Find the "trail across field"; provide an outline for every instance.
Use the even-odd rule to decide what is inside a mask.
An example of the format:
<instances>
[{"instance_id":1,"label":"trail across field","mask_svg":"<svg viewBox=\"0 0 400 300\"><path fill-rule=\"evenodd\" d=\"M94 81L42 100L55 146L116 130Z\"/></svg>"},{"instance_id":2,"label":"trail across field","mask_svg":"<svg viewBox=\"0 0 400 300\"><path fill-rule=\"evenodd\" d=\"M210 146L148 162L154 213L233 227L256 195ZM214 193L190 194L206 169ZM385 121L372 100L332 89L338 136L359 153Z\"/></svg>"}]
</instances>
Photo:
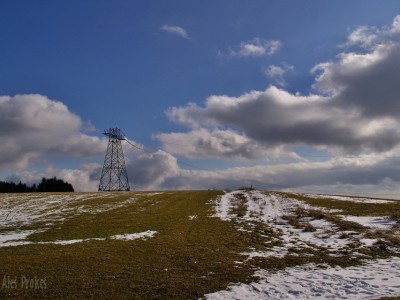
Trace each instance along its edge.
<instances>
[{"instance_id":1,"label":"trail across field","mask_svg":"<svg viewBox=\"0 0 400 300\"><path fill-rule=\"evenodd\" d=\"M299 200L287 197L281 194L256 191L235 191L224 195L216 203L216 212L215 216L227 221L235 222L239 230L254 229L258 221L267 225L276 235L271 243L278 242L278 246L265 247L269 250L242 253L250 259L257 257L271 257L280 258L290 255L302 255L301 252L307 249L312 250L307 255L314 256L319 256L318 250L324 251L326 255L337 257L348 255L369 258L365 253L365 249L372 249L381 247L385 242L379 239L379 231L388 231L398 237L399 233L398 221L388 216L375 217L361 216L342 216L339 210L334 211L345 221L355 222L365 229L360 232L340 229L334 222L327 220L332 210L321 208L317 208L322 214L307 215L307 211L313 209L311 205ZM208 299L288 299L292 298L311 299L363 299L381 296L400 296L400 258L396 256L385 259L364 260L362 265L358 266L343 268L339 266L333 267L326 264L308 264L286 268L280 271L274 272L263 270L257 270L254 275L260 279L249 284L232 285L228 290L206 295ZM360 198L330 196L326 199L363 203L391 203L391 201ZM385 245L397 256L400 252L400 245ZM315 195L311 196L315 199L322 197ZM377 238L369 238L376 234Z\"/></svg>"}]
</instances>

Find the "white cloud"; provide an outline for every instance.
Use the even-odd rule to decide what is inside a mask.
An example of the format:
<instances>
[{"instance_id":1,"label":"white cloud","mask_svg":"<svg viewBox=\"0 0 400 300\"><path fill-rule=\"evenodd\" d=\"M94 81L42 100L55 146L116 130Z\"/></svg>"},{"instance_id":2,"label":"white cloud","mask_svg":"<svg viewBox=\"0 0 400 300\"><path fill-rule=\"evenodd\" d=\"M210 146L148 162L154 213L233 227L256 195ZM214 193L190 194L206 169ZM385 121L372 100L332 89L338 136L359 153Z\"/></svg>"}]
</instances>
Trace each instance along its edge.
<instances>
[{"instance_id":1,"label":"white cloud","mask_svg":"<svg viewBox=\"0 0 400 300\"><path fill-rule=\"evenodd\" d=\"M397 80L400 76L400 20L397 16L391 26L382 28L364 27L355 29L349 36L347 48L340 53L336 59L316 65L312 70L316 75L314 84L315 94L303 95L272 86L263 91L252 91L238 96L216 95L208 97L203 105L191 103L185 106L171 108L166 112L169 119L187 127L187 131L157 134L157 138L169 152L193 158L222 158L234 160L242 158L255 161L256 165L243 168L233 168L217 171L179 170L176 175L163 179L162 188L183 188L238 187L250 183L261 188L289 189L319 192L377 193L398 192L400 179L399 159L400 149L400 103L398 99L400 88ZM274 148L288 156L293 155L290 149L299 144L316 149L324 149L334 156L317 161L306 159L300 161L270 164L260 164L259 157L272 156ZM270 66L267 74L276 80L285 74L284 66ZM262 52L252 47L248 55ZM239 56L240 50L246 47L237 47L235 54Z\"/></svg>"},{"instance_id":2,"label":"white cloud","mask_svg":"<svg viewBox=\"0 0 400 300\"><path fill-rule=\"evenodd\" d=\"M390 33L395 35L400 33L400 15L397 15L394 19L392 23L390 30L389 28Z\"/></svg>"},{"instance_id":3,"label":"white cloud","mask_svg":"<svg viewBox=\"0 0 400 300\"><path fill-rule=\"evenodd\" d=\"M363 48L368 50L373 49L377 47L381 44L386 44L390 40L398 42L400 31L400 15L397 15L390 26L384 26L380 28L372 26L361 26L352 31L349 35L346 43L341 46L348 47L358 47Z\"/></svg>"},{"instance_id":4,"label":"white cloud","mask_svg":"<svg viewBox=\"0 0 400 300\"><path fill-rule=\"evenodd\" d=\"M379 37L379 35L375 33L376 29L375 28L371 28L367 26L362 26L352 31L348 37L348 39L347 46L360 45L366 48L368 48L374 45Z\"/></svg>"},{"instance_id":5,"label":"white cloud","mask_svg":"<svg viewBox=\"0 0 400 300\"><path fill-rule=\"evenodd\" d=\"M349 52L340 53L337 60L322 63L313 68L313 72L317 73L314 85L317 94L301 96L273 86L263 91L252 91L236 97L221 95L207 97L203 107L194 103L183 107L175 107L168 110L167 114L170 119L198 131L205 127L209 131L214 131L218 128L233 129L241 136L251 139L251 143L272 146L284 146L289 147L299 144L322 147L334 152L339 150L343 152L360 153L372 151L387 151L397 146L400 141L400 103L398 99L400 88L398 81L400 74L400 43L397 35L392 34L394 26L373 31L375 35L379 33L379 44ZM271 75L279 76L283 72L278 68L271 68ZM366 43L368 29L363 29L364 36L359 43ZM221 156L226 155L223 148L214 146L214 150L220 149ZM190 153L190 149L182 147L181 151L187 149Z\"/></svg>"},{"instance_id":6,"label":"white cloud","mask_svg":"<svg viewBox=\"0 0 400 300\"><path fill-rule=\"evenodd\" d=\"M81 132L83 125L80 117L70 112L66 106L61 102L52 100L43 95L31 94L32 95L0 96L0 137L2 142L0 149L0 169L7 167L26 168L33 159L45 159L50 155L54 155L74 157L92 157L98 155L104 155L106 147L106 141L97 137L87 135Z\"/></svg>"},{"instance_id":7,"label":"white cloud","mask_svg":"<svg viewBox=\"0 0 400 300\"><path fill-rule=\"evenodd\" d=\"M283 87L287 85L287 83L284 77L285 74L289 71L293 72L294 70L294 66L283 63L281 66L273 65L268 66L264 71L265 73L268 77L276 82L276 84Z\"/></svg>"},{"instance_id":8,"label":"white cloud","mask_svg":"<svg viewBox=\"0 0 400 300\"><path fill-rule=\"evenodd\" d=\"M277 40L267 40L256 37L251 40L239 43L240 45L230 49L226 55L228 58L241 57L258 57L268 55L272 55L276 53L281 47L281 42Z\"/></svg>"},{"instance_id":9,"label":"white cloud","mask_svg":"<svg viewBox=\"0 0 400 300\"><path fill-rule=\"evenodd\" d=\"M182 189L235 188L252 185L257 188L264 189L326 193L359 194L387 197L396 197L400 191L398 184L400 180L400 163L399 159L400 147L384 154L372 154L355 157L332 158L326 161L309 161L286 163L271 165L262 164L246 167L238 167L215 171L182 169L178 165L176 159L167 153L160 151L150 154L144 154L139 156L127 165L131 188L142 190L169 189ZM44 171L18 172L12 176L10 180L26 182L30 184L39 182L42 177L57 177L72 183L76 191L96 191L101 171L101 164L87 164L78 169L57 169L50 167Z\"/></svg>"},{"instance_id":10,"label":"white cloud","mask_svg":"<svg viewBox=\"0 0 400 300\"><path fill-rule=\"evenodd\" d=\"M253 140L233 130L224 130L216 129L210 130L203 128L184 133L167 133L155 135L155 138L161 141L165 149L173 154L182 155L191 158L208 158L231 159L241 160L258 159L265 159L269 156L275 157L284 155L287 156L293 155L293 153L289 153L280 146L268 147Z\"/></svg>"},{"instance_id":11,"label":"white cloud","mask_svg":"<svg viewBox=\"0 0 400 300\"><path fill-rule=\"evenodd\" d=\"M349 35L347 48L343 48L335 60L321 63L312 69L315 73L314 94L302 95L272 86L263 91L253 91L237 96L216 95L208 97L202 105L196 104L170 108L167 113L169 119L187 127L183 132L161 133L155 136L169 152L193 158L224 158L228 160L246 159L246 167L233 167L219 171L191 170L179 168L177 159L165 152L147 153L127 160L128 174L132 188L143 189L162 189L233 188L252 184L256 187L270 189L281 189L310 192L322 192L357 194L399 193L400 171L400 108L398 79L400 75L400 17L396 17L391 26L379 28L365 27L356 29ZM19 97L0 97L0 136L4 142L1 147L0 166L6 163L25 165L34 157L44 157L49 153L67 154L72 153L77 156L88 156L98 153L104 155L106 141L93 138L93 141L81 132L82 122L61 103L39 95L29 95L24 100ZM47 170L40 174L60 177L77 185L78 189L97 189L102 165L87 165L78 170ZM315 162L313 158L270 164L259 158L281 152L288 156L292 155L291 146L300 144L326 150L337 156ZM259 55L262 51L257 48L239 46L233 50L244 56ZM92 144L103 145L101 151L85 146L84 140ZM42 123L44 118L48 124L49 130ZM253 159L254 165L248 166Z\"/></svg>"},{"instance_id":12,"label":"white cloud","mask_svg":"<svg viewBox=\"0 0 400 300\"><path fill-rule=\"evenodd\" d=\"M6 180L17 182L21 181L30 184L37 183L44 177L48 178L56 176L72 184L76 191L97 191L102 168L100 163L83 164L77 169L62 169L53 166L53 159L65 159L79 162L81 158L104 158L107 146L107 139L88 135L82 132L87 131L88 125L82 122L78 116L70 112L64 104L58 101L52 100L42 95L17 95L13 97L5 96L0 97L0 137L2 141L0 149L0 170L13 170L13 174L9 176ZM132 188L149 189L162 185L165 179L176 175L179 169L175 158L166 152L147 153L137 156L137 150L123 142L126 164L131 180ZM130 141L143 150L143 146L134 141ZM88 127L93 131L93 126ZM35 170L31 170L34 165Z\"/></svg>"},{"instance_id":13,"label":"white cloud","mask_svg":"<svg viewBox=\"0 0 400 300\"><path fill-rule=\"evenodd\" d=\"M181 169L177 175L166 179L162 187L168 189L235 188L252 185L257 188L262 189L310 192L318 193L347 194L360 194L380 197L398 198L400 177L399 157L389 157L373 154L359 157L333 158L327 161L286 163L271 165L257 165L249 167L231 168L218 171L185 170Z\"/></svg>"},{"instance_id":14,"label":"white cloud","mask_svg":"<svg viewBox=\"0 0 400 300\"><path fill-rule=\"evenodd\" d=\"M158 151L151 153L147 153L140 155L135 159L130 162L127 166L127 168L131 189L158 189L164 183L167 178L174 177L179 173L179 169L176 158L169 154L163 151Z\"/></svg>"},{"instance_id":15,"label":"white cloud","mask_svg":"<svg viewBox=\"0 0 400 300\"><path fill-rule=\"evenodd\" d=\"M217 128L211 129L202 128L183 133L167 133L155 135L155 138L159 140L163 145L164 149L171 153L178 155L185 156L192 159L202 159L213 158L240 161L269 161L272 159L288 158L293 159L301 159L301 157L284 145L280 144L273 144L269 145L264 143L260 143L255 140L248 137L245 134L237 132L231 129L222 130Z\"/></svg>"},{"instance_id":16,"label":"white cloud","mask_svg":"<svg viewBox=\"0 0 400 300\"><path fill-rule=\"evenodd\" d=\"M41 183L40 182L42 178L49 178L56 177L65 181L73 185L75 191L97 191L99 182L99 179L97 175L101 169L101 165L97 164L84 164L80 166L80 169L59 169L52 166L47 167L45 170L27 171L20 171L16 172L8 177L7 181L19 182L20 181L25 183L29 185Z\"/></svg>"},{"instance_id":17,"label":"white cloud","mask_svg":"<svg viewBox=\"0 0 400 300\"><path fill-rule=\"evenodd\" d=\"M183 28L179 26L165 25L164 24L161 28L161 30L173 35L175 35L185 39L189 39L189 36L186 30Z\"/></svg>"},{"instance_id":18,"label":"white cloud","mask_svg":"<svg viewBox=\"0 0 400 300\"><path fill-rule=\"evenodd\" d=\"M145 190L158 189L162 187L167 179L177 177L181 171L178 166L176 158L169 154L163 151L148 153L144 153L135 157L131 157L127 160L126 164L131 190ZM21 181L30 185L39 183L42 178L51 178L55 176L72 184L76 191L97 191L103 165L95 163L89 164L83 164L77 169L61 169L50 166L43 170L29 171L16 171L5 180L10 181L17 182Z\"/></svg>"},{"instance_id":19,"label":"white cloud","mask_svg":"<svg viewBox=\"0 0 400 300\"><path fill-rule=\"evenodd\" d=\"M192 103L182 107L172 107L166 112L170 120L188 127L184 132L161 133L155 136L168 152L193 158L222 158L234 160L243 159L256 162L254 166L229 168L220 171L190 170L179 168L176 158L161 152L141 156L130 162L128 167L132 185L144 188L186 189L205 188L233 188L252 184L260 188L298 190L314 192L377 193L399 192L400 172L399 162L400 148L400 104L398 100L400 89L397 80L400 76L400 43L398 37L397 16L391 27L357 29L349 35L349 48L338 55L336 60L318 64L313 70L316 74L314 86L316 94L306 95L294 94L284 89L272 86L263 91L252 91L236 97L223 95L209 96L202 105ZM281 152L292 157L291 146L300 144L325 149L334 154L351 153L355 156L336 156L320 161L307 160L269 164L259 158ZM236 56L267 55L268 51L263 52L256 47L244 47L245 43L235 49ZM284 71L272 68L270 76L283 76Z\"/></svg>"}]
</instances>

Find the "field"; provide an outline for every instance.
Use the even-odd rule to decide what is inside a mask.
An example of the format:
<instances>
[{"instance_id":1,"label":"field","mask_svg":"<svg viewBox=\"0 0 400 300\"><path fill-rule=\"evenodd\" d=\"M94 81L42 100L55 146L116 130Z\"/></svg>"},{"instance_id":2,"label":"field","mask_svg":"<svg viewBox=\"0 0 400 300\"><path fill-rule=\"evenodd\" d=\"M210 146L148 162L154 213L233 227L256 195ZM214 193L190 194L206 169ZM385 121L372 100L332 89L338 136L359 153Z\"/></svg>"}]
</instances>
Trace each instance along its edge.
<instances>
[{"instance_id":1,"label":"field","mask_svg":"<svg viewBox=\"0 0 400 300\"><path fill-rule=\"evenodd\" d=\"M400 201L348 197L296 194L250 190L228 191L171 191L137 192L0 194L0 259L1 299L208 299L283 299L298 298L375 299L400 296Z\"/></svg>"}]
</instances>

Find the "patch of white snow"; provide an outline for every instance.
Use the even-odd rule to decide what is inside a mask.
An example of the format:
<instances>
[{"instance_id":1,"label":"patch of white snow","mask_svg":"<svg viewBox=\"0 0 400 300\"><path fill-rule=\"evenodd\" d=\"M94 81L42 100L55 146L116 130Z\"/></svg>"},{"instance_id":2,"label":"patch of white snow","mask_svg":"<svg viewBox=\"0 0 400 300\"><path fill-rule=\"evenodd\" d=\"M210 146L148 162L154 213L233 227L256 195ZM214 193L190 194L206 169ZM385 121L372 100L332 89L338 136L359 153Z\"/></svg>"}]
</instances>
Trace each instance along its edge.
<instances>
[{"instance_id":1,"label":"patch of white snow","mask_svg":"<svg viewBox=\"0 0 400 300\"><path fill-rule=\"evenodd\" d=\"M124 240L132 240L144 238L149 238L154 237L155 234L157 234L157 231L151 231L149 230L145 232L128 234L116 235L110 237L111 239Z\"/></svg>"},{"instance_id":2,"label":"patch of white snow","mask_svg":"<svg viewBox=\"0 0 400 300\"><path fill-rule=\"evenodd\" d=\"M345 220L358 223L366 227L378 229L389 229L396 224L396 221L388 217L380 217L360 216L342 216Z\"/></svg>"},{"instance_id":3,"label":"patch of white snow","mask_svg":"<svg viewBox=\"0 0 400 300\"><path fill-rule=\"evenodd\" d=\"M311 264L296 267L288 268L282 271L274 272L270 272L261 270L254 274L262 280L248 284L242 284L230 286L227 290L205 295L207 299L217 300L224 299L317 299L374 299L378 297L391 296L400 296L400 257L393 257L391 258L366 261L360 266L344 268L324 266L324 268Z\"/></svg>"}]
</instances>

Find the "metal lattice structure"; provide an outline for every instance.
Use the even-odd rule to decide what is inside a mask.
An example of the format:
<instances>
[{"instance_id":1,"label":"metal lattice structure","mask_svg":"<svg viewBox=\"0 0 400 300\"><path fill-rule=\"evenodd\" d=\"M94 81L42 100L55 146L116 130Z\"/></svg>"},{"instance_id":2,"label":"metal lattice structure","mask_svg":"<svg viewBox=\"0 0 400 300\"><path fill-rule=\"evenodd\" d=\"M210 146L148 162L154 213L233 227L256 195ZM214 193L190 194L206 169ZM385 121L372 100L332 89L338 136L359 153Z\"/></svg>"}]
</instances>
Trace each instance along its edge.
<instances>
[{"instance_id":1,"label":"metal lattice structure","mask_svg":"<svg viewBox=\"0 0 400 300\"><path fill-rule=\"evenodd\" d=\"M105 130L103 134L109 137L108 145L101 176L98 191L130 191L127 172L123 153L121 141L126 139L119 128L112 128Z\"/></svg>"}]
</instances>

